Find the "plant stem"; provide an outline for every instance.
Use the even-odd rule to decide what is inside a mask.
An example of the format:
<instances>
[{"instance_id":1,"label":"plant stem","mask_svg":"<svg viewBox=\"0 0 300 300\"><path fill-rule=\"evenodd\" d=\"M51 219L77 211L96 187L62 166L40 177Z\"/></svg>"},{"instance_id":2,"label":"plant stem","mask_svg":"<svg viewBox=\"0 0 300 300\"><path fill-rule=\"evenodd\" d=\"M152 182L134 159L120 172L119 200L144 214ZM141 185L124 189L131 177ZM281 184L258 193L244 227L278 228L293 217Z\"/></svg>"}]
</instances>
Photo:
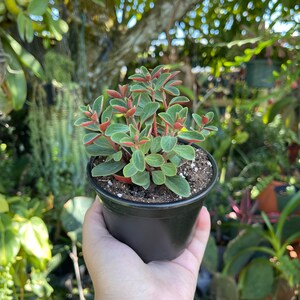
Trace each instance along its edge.
<instances>
[{"instance_id":1,"label":"plant stem","mask_svg":"<svg viewBox=\"0 0 300 300\"><path fill-rule=\"evenodd\" d=\"M72 251L70 254L70 258L71 258L73 262L76 279L78 288L79 298L81 300L85 300L85 299L82 286L80 272L79 268L77 251L76 242L74 241L72 241Z\"/></svg>"}]
</instances>

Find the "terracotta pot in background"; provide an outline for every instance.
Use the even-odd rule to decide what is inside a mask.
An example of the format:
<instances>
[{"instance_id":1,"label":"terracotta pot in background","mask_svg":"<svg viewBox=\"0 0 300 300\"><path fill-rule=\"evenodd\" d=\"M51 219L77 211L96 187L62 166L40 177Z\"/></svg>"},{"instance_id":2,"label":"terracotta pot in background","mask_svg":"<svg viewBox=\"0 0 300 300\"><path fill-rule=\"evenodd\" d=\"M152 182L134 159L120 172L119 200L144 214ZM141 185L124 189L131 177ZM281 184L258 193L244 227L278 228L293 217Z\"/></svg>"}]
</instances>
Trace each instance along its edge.
<instances>
[{"instance_id":1,"label":"terracotta pot in background","mask_svg":"<svg viewBox=\"0 0 300 300\"><path fill-rule=\"evenodd\" d=\"M260 211L264 211L266 214L275 213L279 213L279 207L278 209L277 199L275 191L275 187L285 185L285 183L283 182L273 180L272 182L268 184L266 188L261 192L257 198L258 203L258 207Z\"/></svg>"}]
</instances>

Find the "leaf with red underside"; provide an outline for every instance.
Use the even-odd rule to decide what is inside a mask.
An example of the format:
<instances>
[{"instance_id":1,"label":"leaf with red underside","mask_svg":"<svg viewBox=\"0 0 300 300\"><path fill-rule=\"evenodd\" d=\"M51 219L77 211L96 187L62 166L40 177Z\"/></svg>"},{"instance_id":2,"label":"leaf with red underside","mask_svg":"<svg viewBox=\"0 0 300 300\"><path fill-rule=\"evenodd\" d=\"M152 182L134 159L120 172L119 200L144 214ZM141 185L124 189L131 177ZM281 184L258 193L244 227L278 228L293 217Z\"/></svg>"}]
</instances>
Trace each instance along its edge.
<instances>
[{"instance_id":1,"label":"leaf with red underside","mask_svg":"<svg viewBox=\"0 0 300 300\"><path fill-rule=\"evenodd\" d=\"M122 99L122 95L118 92L114 90L109 90L108 88L107 93L110 97L115 98Z\"/></svg>"},{"instance_id":2,"label":"leaf with red underside","mask_svg":"<svg viewBox=\"0 0 300 300\"><path fill-rule=\"evenodd\" d=\"M102 134L94 133L89 133L85 135L83 141L84 139L84 145L89 145L93 143L94 143L94 141L98 139L101 135Z\"/></svg>"},{"instance_id":3,"label":"leaf with red underside","mask_svg":"<svg viewBox=\"0 0 300 300\"><path fill-rule=\"evenodd\" d=\"M191 102L190 101L187 97L183 96L178 96L176 97L175 97L171 100L169 104L170 106L176 104L176 103L179 104Z\"/></svg>"},{"instance_id":4,"label":"leaf with red underside","mask_svg":"<svg viewBox=\"0 0 300 300\"><path fill-rule=\"evenodd\" d=\"M115 174L113 175L115 179L121 182L129 184L132 184L132 181L130 177L129 178L119 175Z\"/></svg>"},{"instance_id":5,"label":"leaf with red underside","mask_svg":"<svg viewBox=\"0 0 300 300\"><path fill-rule=\"evenodd\" d=\"M123 98L125 97L128 91L128 85L127 84L125 85L119 85L118 87L121 94Z\"/></svg>"},{"instance_id":6,"label":"leaf with red underside","mask_svg":"<svg viewBox=\"0 0 300 300\"><path fill-rule=\"evenodd\" d=\"M151 78L153 79L159 77L164 67L161 65L160 65L156 67L151 71Z\"/></svg>"}]
</instances>

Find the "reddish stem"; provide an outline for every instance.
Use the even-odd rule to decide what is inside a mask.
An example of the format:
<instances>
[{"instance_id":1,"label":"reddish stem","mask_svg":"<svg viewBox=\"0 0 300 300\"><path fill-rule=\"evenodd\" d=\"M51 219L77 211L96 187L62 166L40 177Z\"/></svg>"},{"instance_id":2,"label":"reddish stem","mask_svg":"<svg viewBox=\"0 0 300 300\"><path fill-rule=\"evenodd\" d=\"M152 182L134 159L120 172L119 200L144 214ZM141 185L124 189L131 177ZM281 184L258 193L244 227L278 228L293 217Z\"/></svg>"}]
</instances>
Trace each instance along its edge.
<instances>
[{"instance_id":1,"label":"reddish stem","mask_svg":"<svg viewBox=\"0 0 300 300\"><path fill-rule=\"evenodd\" d=\"M110 137L106 136L105 136L108 141L112 146L117 153L119 150L117 145L112 141Z\"/></svg>"}]
</instances>

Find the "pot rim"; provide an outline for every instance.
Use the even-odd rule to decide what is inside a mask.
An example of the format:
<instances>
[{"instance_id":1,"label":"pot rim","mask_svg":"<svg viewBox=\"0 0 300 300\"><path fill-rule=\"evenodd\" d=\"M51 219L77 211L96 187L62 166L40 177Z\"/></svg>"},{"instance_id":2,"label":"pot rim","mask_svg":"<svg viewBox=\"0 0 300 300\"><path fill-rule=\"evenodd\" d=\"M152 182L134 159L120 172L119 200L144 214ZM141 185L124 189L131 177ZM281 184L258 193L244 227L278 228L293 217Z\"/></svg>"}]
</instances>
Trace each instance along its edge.
<instances>
[{"instance_id":1,"label":"pot rim","mask_svg":"<svg viewBox=\"0 0 300 300\"><path fill-rule=\"evenodd\" d=\"M213 175L211 180L207 187L198 193L186 198L172 202L163 203L159 202L150 203L133 201L115 195L107 191L98 185L94 177L92 177L91 172L92 168L93 168L92 164L96 158L95 156L91 157L87 165L87 174L89 182L96 191L98 193L109 199L116 204L126 206L133 207L141 209L159 209L164 210L162 209L178 208L184 206L189 205L196 202L200 199L204 198L212 189L218 181L218 174L219 176L217 165L215 160L211 154L208 151L197 145L193 144L194 147L199 148L207 155L209 161L211 162L213 170Z\"/></svg>"}]
</instances>

